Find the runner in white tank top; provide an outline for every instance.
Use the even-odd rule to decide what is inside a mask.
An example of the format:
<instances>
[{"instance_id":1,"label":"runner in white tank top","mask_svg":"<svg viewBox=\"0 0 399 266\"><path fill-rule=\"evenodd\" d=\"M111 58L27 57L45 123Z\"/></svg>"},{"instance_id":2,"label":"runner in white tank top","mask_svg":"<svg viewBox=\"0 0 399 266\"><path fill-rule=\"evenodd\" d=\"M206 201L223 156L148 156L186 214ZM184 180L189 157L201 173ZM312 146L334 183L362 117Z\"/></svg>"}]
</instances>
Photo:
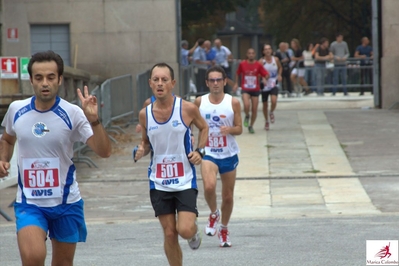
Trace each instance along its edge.
<instances>
[{"instance_id":1,"label":"runner in white tank top","mask_svg":"<svg viewBox=\"0 0 399 266\"><path fill-rule=\"evenodd\" d=\"M239 148L234 136L230 134L223 136L220 130L220 126L233 127L234 125L234 113L232 105L232 96L228 94L224 94L224 97L221 103L217 104L211 103L209 99L210 95L211 94L207 94L201 97L200 112L203 118L207 121L209 128L209 135L207 143L205 149L207 155L212 157L216 159L221 159L231 157L235 155L239 152Z\"/></svg>"},{"instance_id":2,"label":"runner in white tank top","mask_svg":"<svg viewBox=\"0 0 399 266\"><path fill-rule=\"evenodd\" d=\"M193 149L191 143L191 132L189 127L185 125L181 118L181 107L182 99L175 97L171 115L167 122L157 122L152 113L152 104L146 107L147 125L147 133L154 155L151 159L149 176L150 182L150 189L155 189L163 191L180 191L192 188L197 189L195 166L190 163L187 156Z\"/></svg>"},{"instance_id":3,"label":"runner in white tank top","mask_svg":"<svg viewBox=\"0 0 399 266\"><path fill-rule=\"evenodd\" d=\"M210 91L210 93L196 99L194 103L199 106L202 117L205 119L209 126L209 134L206 148L206 152L201 167L201 172L205 190L204 195L211 212L205 230L206 235L213 236L218 231L218 235L221 247L230 247L231 245L228 228L227 228L233 209L234 188L236 176L236 168L238 164L238 155L239 149L234 136L242 133L241 107L239 101L229 95L224 93L223 89L227 81L227 76L223 69L219 66L214 66L207 70L206 77L206 83ZM222 212L217 208L216 191L216 181L218 172L220 174L222 185ZM219 231L217 227L221 218L221 223Z\"/></svg>"},{"instance_id":4,"label":"runner in white tank top","mask_svg":"<svg viewBox=\"0 0 399 266\"><path fill-rule=\"evenodd\" d=\"M276 62L276 58L273 56L271 56L271 61L269 62L264 58L260 59L262 60L263 67L269 72L270 76L267 82L266 86L263 87L262 91L270 91L274 88L275 88L277 84L278 74L278 66Z\"/></svg>"},{"instance_id":5,"label":"runner in white tank top","mask_svg":"<svg viewBox=\"0 0 399 266\"><path fill-rule=\"evenodd\" d=\"M197 204L197 190L195 166L201 164L208 133L208 127L195 104L174 96L172 92L176 82L173 69L165 63L160 63L153 66L150 72L149 84L156 99L153 103L140 111L139 120L142 130L142 140L135 150L134 158L136 161L153 151L153 155L148 172L150 183L150 197L153 208L162 226L164 237L164 246L169 248L165 251L169 264L174 265L182 265L182 253L178 238L180 236L187 240L191 249L198 249L201 243L201 235L196 224L196 219L198 215ZM198 147L194 152L192 146L190 124L192 123L199 129Z\"/></svg>"},{"instance_id":6,"label":"runner in white tank top","mask_svg":"<svg viewBox=\"0 0 399 266\"><path fill-rule=\"evenodd\" d=\"M278 90L277 84L282 81L282 73L283 69L279 60L278 57L273 56L272 47L268 44L264 44L263 57L259 59L259 62L262 63L263 67L270 73L270 77L267 82L267 85L263 87L262 94L263 112L265 120L265 130L269 130L270 126L269 121L269 116L272 124L275 120L274 111L277 105L277 99L279 91ZM268 116L268 102L269 94L271 99L271 108L270 113Z\"/></svg>"}]
</instances>

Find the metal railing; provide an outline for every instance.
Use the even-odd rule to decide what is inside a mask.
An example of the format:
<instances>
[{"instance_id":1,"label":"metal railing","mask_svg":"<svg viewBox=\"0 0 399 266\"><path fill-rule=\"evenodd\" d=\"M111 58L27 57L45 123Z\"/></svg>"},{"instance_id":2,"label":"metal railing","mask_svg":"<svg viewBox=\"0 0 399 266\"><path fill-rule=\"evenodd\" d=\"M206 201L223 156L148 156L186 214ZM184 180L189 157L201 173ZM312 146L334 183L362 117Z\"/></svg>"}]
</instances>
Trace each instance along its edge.
<instances>
[{"instance_id":1,"label":"metal railing","mask_svg":"<svg viewBox=\"0 0 399 266\"><path fill-rule=\"evenodd\" d=\"M109 132L115 132L116 134L125 133L122 127L113 124L113 121L131 116L132 116L127 123L128 124L133 122L134 107L132 81L132 75L129 74L105 80L101 85L96 87L91 93L91 94L96 96L99 108L99 116L106 131ZM84 162L90 167L98 167L89 157L84 155L85 153L89 151L87 144L79 142L74 144L74 151L75 155L73 159L74 162ZM116 143L117 143L116 139L109 135L110 139ZM77 105L81 104L78 101Z\"/></svg>"},{"instance_id":2,"label":"metal railing","mask_svg":"<svg viewBox=\"0 0 399 266\"><path fill-rule=\"evenodd\" d=\"M150 69L146 71L141 73L136 76L136 86L137 90L136 91L136 98L137 114L135 118L138 119L138 114L140 110L143 106L144 102L153 95L151 89L149 85L150 73Z\"/></svg>"},{"instance_id":3,"label":"metal railing","mask_svg":"<svg viewBox=\"0 0 399 266\"><path fill-rule=\"evenodd\" d=\"M195 83L195 79L194 70L193 66L189 65L191 66L184 66L180 67L181 82L179 91L180 95L182 95L184 99L189 100L189 96L191 93L195 94L197 93L197 89Z\"/></svg>"},{"instance_id":4,"label":"metal railing","mask_svg":"<svg viewBox=\"0 0 399 266\"><path fill-rule=\"evenodd\" d=\"M367 62L367 64L362 64L362 59L358 58L348 58L344 65L335 65L334 68L330 69L323 67L324 71L321 73L323 76L323 81L321 86L326 93L336 87L339 92L344 87L341 80L337 81L337 85L334 85L334 72L340 69L344 69L346 80L346 87L349 92L359 92L365 89L372 91L373 85L372 75L373 71L373 66L371 61ZM319 86L316 83L316 65L311 67L304 67L305 73L305 80L308 84L308 87L315 92ZM235 81L236 71L239 65L242 60L237 59L230 62L232 76L232 80ZM185 76L191 76L185 72L193 71L195 73L195 65L191 65L184 68L182 73L184 82L184 87L188 88L187 84L185 80ZM286 82L283 78L283 84L279 84L279 92L284 96L288 93ZM199 80L201 77L192 74L191 78L196 87L201 86ZM198 93L193 93L186 89L183 95L197 95L202 93L201 91ZM290 70L289 77L290 78L292 69L293 69L302 61L298 61ZM289 84L292 86L291 91L296 92L296 88L292 84L291 78ZM297 81L299 81L299 75L296 75ZM201 78L205 81L205 75Z\"/></svg>"},{"instance_id":5,"label":"metal railing","mask_svg":"<svg viewBox=\"0 0 399 266\"><path fill-rule=\"evenodd\" d=\"M131 116L128 122L133 122L134 107L133 98L133 85L132 76L131 74L108 79L103 83L102 82L100 90L101 106L101 119L104 126L107 130L116 129L125 132L118 126L112 125L113 121Z\"/></svg>"},{"instance_id":6,"label":"metal railing","mask_svg":"<svg viewBox=\"0 0 399 266\"><path fill-rule=\"evenodd\" d=\"M366 64L362 64L362 61L357 58L349 58L342 64L336 64L330 68L326 67L325 63L321 64L316 63L310 67L308 66L301 68L305 70L305 80L307 83L309 88L314 91L327 91L331 92L335 89L339 91L346 87L348 92L360 92L367 89L372 91L373 85L372 77L373 69L373 65L370 63ZM298 61L294 67L295 68L303 61ZM296 75L297 81L299 81L299 75ZM294 91L295 87L293 86Z\"/></svg>"},{"instance_id":7,"label":"metal railing","mask_svg":"<svg viewBox=\"0 0 399 266\"><path fill-rule=\"evenodd\" d=\"M16 185L18 182L18 174L17 153L17 144L15 144L14 149L13 155L10 161L10 166L9 173L8 177L0 178L0 190L9 187ZM0 215L4 217L7 221L12 221L11 217L8 216L4 211L0 209ZM12 208L13 202L8 206ZM0 133L0 137L1 139L1 135Z\"/></svg>"}]
</instances>

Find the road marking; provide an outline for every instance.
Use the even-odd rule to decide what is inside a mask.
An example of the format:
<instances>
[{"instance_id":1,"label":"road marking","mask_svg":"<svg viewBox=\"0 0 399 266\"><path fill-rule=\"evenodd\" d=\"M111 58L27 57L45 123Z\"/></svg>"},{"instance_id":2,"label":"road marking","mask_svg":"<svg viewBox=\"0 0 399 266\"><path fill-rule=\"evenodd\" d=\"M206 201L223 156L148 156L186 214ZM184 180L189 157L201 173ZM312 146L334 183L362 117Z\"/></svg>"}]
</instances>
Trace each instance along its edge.
<instances>
[{"instance_id":1,"label":"road marking","mask_svg":"<svg viewBox=\"0 0 399 266\"><path fill-rule=\"evenodd\" d=\"M351 176L355 175L347 158L331 126L328 122L324 112L320 111L298 111L298 116L305 138L306 143L310 154L314 171L321 171L315 174L318 176Z\"/></svg>"},{"instance_id":2,"label":"road marking","mask_svg":"<svg viewBox=\"0 0 399 266\"><path fill-rule=\"evenodd\" d=\"M379 214L381 213L373 204L367 193L358 178L337 178L327 179L319 178L318 180L320 187L321 192L324 198L325 203L330 212L336 214L345 214L349 215L364 214Z\"/></svg>"},{"instance_id":3,"label":"road marking","mask_svg":"<svg viewBox=\"0 0 399 266\"><path fill-rule=\"evenodd\" d=\"M250 134L244 126L242 135L236 137L240 149L240 153L238 154L240 162L237 168L237 177L264 177L269 176L269 168L268 157L267 140L265 132L263 129L262 123L263 119L258 118L254 126L255 134Z\"/></svg>"}]
</instances>

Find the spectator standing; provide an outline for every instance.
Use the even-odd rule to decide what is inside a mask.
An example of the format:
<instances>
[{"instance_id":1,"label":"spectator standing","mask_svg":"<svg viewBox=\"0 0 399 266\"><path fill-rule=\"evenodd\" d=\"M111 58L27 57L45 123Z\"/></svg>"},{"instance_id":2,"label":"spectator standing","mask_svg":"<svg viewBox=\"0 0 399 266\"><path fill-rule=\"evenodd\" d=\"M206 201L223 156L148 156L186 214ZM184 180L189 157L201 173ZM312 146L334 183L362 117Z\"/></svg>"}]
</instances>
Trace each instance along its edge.
<instances>
[{"instance_id":1,"label":"spectator standing","mask_svg":"<svg viewBox=\"0 0 399 266\"><path fill-rule=\"evenodd\" d=\"M193 56L193 61L196 66L200 68L208 68L208 66L212 65L211 61L208 61L206 58L206 50L205 45L206 47L205 40L201 38L197 40L198 45L194 51Z\"/></svg>"},{"instance_id":2,"label":"spectator standing","mask_svg":"<svg viewBox=\"0 0 399 266\"><path fill-rule=\"evenodd\" d=\"M313 71L314 65L315 64L313 56L314 54L313 50L314 46L313 43L309 43L306 48L303 52L305 72L305 80L307 81L308 85L313 86L315 85L314 79L314 75ZM312 91L314 90L312 89L311 89Z\"/></svg>"},{"instance_id":3,"label":"spectator standing","mask_svg":"<svg viewBox=\"0 0 399 266\"><path fill-rule=\"evenodd\" d=\"M214 41L214 45L213 49L214 49L216 53L216 57L215 59L216 65L217 65L221 66L224 70L227 76L227 84L232 87L234 86L234 82L232 80L231 72L231 68L229 64L233 59L233 56L230 50L230 49L223 45L220 39L215 39ZM225 93L226 91L226 85L225 87Z\"/></svg>"},{"instance_id":4,"label":"spectator standing","mask_svg":"<svg viewBox=\"0 0 399 266\"><path fill-rule=\"evenodd\" d=\"M316 75L317 91L317 95L320 96L324 96L324 89L326 70L326 64L332 61L333 60L333 56L331 52L329 50L329 41L327 38L323 37L320 41L319 46L316 50L315 55L315 67Z\"/></svg>"},{"instance_id":5,"label":"spectator standing","mask_svg":"<svg viewBox=\"0 0 399 266\"><path fill-rule=\"evenodd\" d=\"M300 86L305 90L305 95L307 95L311 93L311 92L305 79L305 75L304 60L303 51L300 44L299 40L294 38L291 42L291 46L293 50L294 54L291 58L292 62L294 62L294 68L291 72L291 80L295 89L297 93L297 96L300 96L301 91Z\"/></svg>"},{"instance_id":6,"label":"spectator standing","mask_svg":"<svg viewBox=\"0 0 399 266\"><path fill-rule=\"evenodd\" d=\"M292 92L292 88L290 76L290 64L291 60L289 55L287 51L287 47L285 43L282 41L279 45L279 49L276 54L282 66L282 85L283 91L287 92L288 97L291 97Z\"/></svg>"},{"instance_id":7,"label":"spectator standing","mask_svg":"<svg viewBox=\"0 0 399 266\"><path fill-rule=\"evenodd\" d=\"M291 59L294 55L294 51L291 47L290 49L290 44L288 42L284 42L286 49L287 52L290 58ZM290 67L290 71L292 71L292 70L295 66L296 62L291 60L289 65ZM294 86L293 89L295 89Z\"/></svg>"},{"instance_id":8,"label":"spectator standing","mask_svg":"<svg viewBox=\"0 0 399 266\"><path fill-rule=\"evenodd\" d=\"M316 52L320 45L320 43L318 42L316 43L315 43L313 47L312 52L313 60L315 57Z\"/></svg>"},{"instance_id":9,"label":"spectator standing","mask_svg":"<svg viewBox=\"0 0 399 266\"><path fill-rule=\"evenodd\" d=\"M198 45L194 52L193 57L194 66L196 67L195 71L196 81L196 87L198 92L200 93L204 93L207 89L205 82L205 77L206 69L213 64L212 63L212 62L207 60L206 57L206 50L205 45L206 47L205 40L201 38L199 39L198 40Z\"/></svg>"},{"instance_id":10,"label":"spectator standing","mask_svg":"<svg viewBox=\"0 0 399 266\"><path fill-rule=\"evenodd\" d=\"M188 66L190 62L190 58L189 56L194 53L194 52L198 45L198 42L196 42L194 46L189 50L188 49L188 42L185 40L184 39L181 43L181 66Z\"/></svg>"},{"instance_id":11,"label":"spectator standing","mask_svg":"<svg viewBox=\"0 0 399 266\"><path fill-rule=\"evenodd\" d=\"M208 65L208 68L215 64L216 51L212 49L211 44L212 43L208 40L207 39L204 43L204 46L206 54L206 60L211 62L211 65Z\"/></svg>"},{"instance_id":12,"label":"spectator standing","mask_svg":"<svg viewBox=\"0 0 399 266\"><path fill-rule=\"evenodd\" d=\"M255 58L256 58L255 50L253 48L249 48L247 52L247 60L244 60L240 63L236 72L235 83L233 89L233 93L237 92L238 86L238 82L239 76L241 79L242 97L244 108L245 115L244 122L244 126L248 128L250 134L255 133L253 126L256 120L257 115L257 111L259 100L260 90L259 77L263 77L262 80L263 84L267 83L266 79L269 77L269 74L263 67ZM251 105L251 117L249 113L250 109ZM251 119L249 122L249 117Z\"/></svg>"},{"instance_id":13,"label":"spectator standing","mask_svg":"<svg viewBox=\"0 0 399 266\"><path fill-rule=\"evenodd\" d=\"M294 50L290 48L289 44L288 42L284 42L285 48L285 49L287 52L290 58L293 56L294 56Z\"/></svg>"},{"instance_id":14,"label":"spectator standing","mask_svg":"<svg viewBox=\"0 0 399 266\"><path fill-rule=\"evenodd\" d=\"M372 76L372 68L373 52L372 48L369 44L370 42L368 38L369 37L363 37L361 40L361 45L358 46L354 55L355 58L361 58L360 64L361 68L360 70L361 76L361 85L370 84L372 84L373 81ZM364 88L363 85L360 89L360 95L364 95ZM371 93L373 93L372 89L371 88Z\"/></svg>"},{"instance_id":15,"label":"spectator standing","mask_svg":"<svg viewBox=\"0 0 399 266\"><path fill-rule=\"evenodd\" d=\"M339 32L336 36L336 41L333 42L330 47L330 50L334 57L333 85L332 93L333 97L337 91L337 86L339 82L339 78L341 80L343 88L342 89L345 96L349 95L348 94L346 85L347 83L347 69L346 62L350 54L349 49L347 43L343 40L344 36Z\"/></svg>"}]
</instances>

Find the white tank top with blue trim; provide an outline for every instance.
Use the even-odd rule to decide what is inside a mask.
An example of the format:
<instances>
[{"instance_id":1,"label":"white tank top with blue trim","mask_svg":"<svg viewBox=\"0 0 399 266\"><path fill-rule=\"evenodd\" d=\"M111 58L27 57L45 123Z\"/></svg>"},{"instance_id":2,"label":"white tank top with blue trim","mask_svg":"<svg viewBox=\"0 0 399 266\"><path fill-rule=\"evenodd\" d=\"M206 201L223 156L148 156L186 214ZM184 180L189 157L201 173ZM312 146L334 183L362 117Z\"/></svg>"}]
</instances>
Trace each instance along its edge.
<instances>
[{"instance_id":1,"label":"white tank top with blue trim","mask_svg":"<svg viewBox=\"0 0 399 266\"><path fill-rule=\"evenodd\" d=\"M234 127L234 111L232 105L232 96L228 94L225 94L222 102L218 104L214 104L209 101L209 93L201 97L200 112L201 114L208 124L209 128L208 140L205 149L206 154L216 159L220 159L227 158L231 157L239 153L239 149L238 145L234 136L229 134L225 136L221 135L220 130L221 126Z\"/></svg>"},{"instance_id":2,"label":"white tank top with blue trim","mask_svg":"<svg viewBox=\"0 0 399 266\"><path fill-rule=\"evenodd\" d=\"M171 116L166 122L160 123L154 117L152 111L153 103L146 107L147 127L147 135L153 151L153 156L150 163L149 169L150 189L173 192L174 191L180 191L192 188L197 189L196 178L196 173L194 165L190 163L187 156L193 150L191 140L191 132L189 127L185 125L182 116L182 99L175 97Z\"/></svg>"}]
</instances>

